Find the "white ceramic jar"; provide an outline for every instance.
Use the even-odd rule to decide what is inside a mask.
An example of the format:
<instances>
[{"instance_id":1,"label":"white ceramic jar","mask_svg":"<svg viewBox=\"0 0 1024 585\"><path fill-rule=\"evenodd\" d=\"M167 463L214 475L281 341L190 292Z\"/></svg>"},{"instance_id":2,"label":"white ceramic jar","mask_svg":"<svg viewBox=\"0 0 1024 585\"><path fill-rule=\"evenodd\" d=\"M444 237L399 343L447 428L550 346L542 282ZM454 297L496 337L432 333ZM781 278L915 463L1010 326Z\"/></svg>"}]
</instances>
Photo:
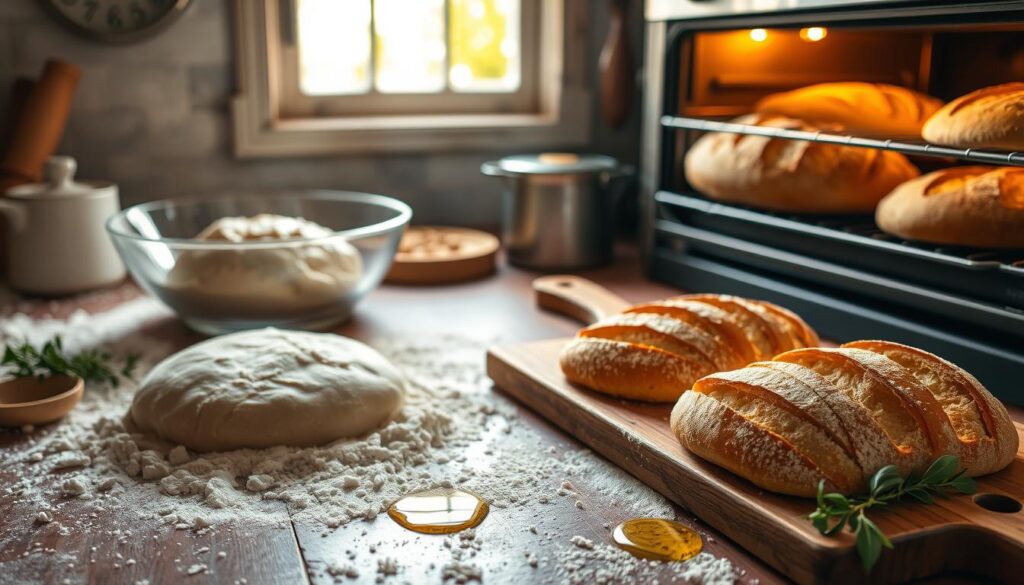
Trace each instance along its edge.
<instances>
[{"instance_id":1,"label":"white ceramic jar","mask_svg":"<svg viewBox=\"0 0 1024 585\"><path fill-rule=\"evenodd\" d=\"M76 161L71 157L55 156L48 160L45 169L45 183L21 185L10 189L0 199L0 211L6 220L6 248L8 252L8 273L11 286L25 292L43 295L60 295L76 293L116 283L125 277L125 269L105 229L105 221L120 210L117 186L108 182L75 182Z\"/></svg>"}]
</instances>

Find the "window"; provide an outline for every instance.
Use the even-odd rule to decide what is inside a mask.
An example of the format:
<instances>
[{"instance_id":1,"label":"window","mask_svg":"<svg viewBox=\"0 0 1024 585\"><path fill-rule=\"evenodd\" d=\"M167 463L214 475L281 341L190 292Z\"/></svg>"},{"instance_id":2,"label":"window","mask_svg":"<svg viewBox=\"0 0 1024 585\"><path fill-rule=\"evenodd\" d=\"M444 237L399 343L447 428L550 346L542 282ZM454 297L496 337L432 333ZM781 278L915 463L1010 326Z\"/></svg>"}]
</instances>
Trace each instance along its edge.
<instances>
[{"instance_id":1,"label":"window","mask_svg":"<svg viewBox=\"0 0 1024 585\"><path fill-rule=\"evenodd\" d=\"M582 22L586 0L235 0L240 93L234 102L236 152L242 157L398 150L572 146L585 142L589 128L589 94L583 82L585 43Z\"/></svg>"}]
</instances>

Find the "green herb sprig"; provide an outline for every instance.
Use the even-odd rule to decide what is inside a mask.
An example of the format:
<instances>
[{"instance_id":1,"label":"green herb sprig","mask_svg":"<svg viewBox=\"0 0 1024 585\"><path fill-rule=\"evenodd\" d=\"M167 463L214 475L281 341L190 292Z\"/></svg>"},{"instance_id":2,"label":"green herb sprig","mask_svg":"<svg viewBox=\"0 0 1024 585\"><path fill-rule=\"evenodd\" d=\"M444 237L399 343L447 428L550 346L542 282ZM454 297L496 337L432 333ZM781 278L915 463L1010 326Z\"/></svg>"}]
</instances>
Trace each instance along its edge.
<instances>
[{"instance_id":1,"label":"green herb sprig","mask_svg":"<svg viewBox=\"0 0 1024 585\"><path fill-rule=\"evenodd\" d=\"M893 549L893 544L875 523L867 517L866 512L871 509L898 502L908 497L924 504L934 503L934 496L946 497L954 493L972 494L977 488L975 481L965 475L956 456L944 455L934 460L924 473L919 476L902 477L896 467L891 465L879 469L870 479L868 496L847 497L839 493L824 493L824 480L819 483L817 495L817 509L807 517L822 535L831 536L837 534L845 527L855 535L857 551L866 574L870 572L880 556L883 548Z\"/></svg>"},{"instance_id":2,"label":"green herb sprig","mask_svg":"<svg viewBox=\"0 0 1024 585\"><path fill-rule=\"evenodd\" d=\"M86 382L100 384L109 384L114 387L118 386L122 378L131 379L139 359L139 355L131 354L125 356L123 366L115 372L110 366L113 356L108 350L86 350L69 357L64 351L61 338L57 336L39 348L27 343L6 345L0 365L11 367L15 376L36 376L40 378L61 374L81 377Z\"/></svg>"}]
</instances>

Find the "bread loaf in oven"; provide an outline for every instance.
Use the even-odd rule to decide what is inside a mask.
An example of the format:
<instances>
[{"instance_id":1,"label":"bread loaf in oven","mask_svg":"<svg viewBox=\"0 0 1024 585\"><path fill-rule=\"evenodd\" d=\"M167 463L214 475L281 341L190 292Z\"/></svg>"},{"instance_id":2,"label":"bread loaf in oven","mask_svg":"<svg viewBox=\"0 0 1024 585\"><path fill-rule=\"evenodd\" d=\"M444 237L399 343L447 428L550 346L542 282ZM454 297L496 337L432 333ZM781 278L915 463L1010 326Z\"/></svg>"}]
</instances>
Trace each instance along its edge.
<instances>
[{"instance_id":1,"label":"bread loaf in oven","mask_svg":"<svg viewBox=\"0 0 1024 585\"><path fill-rule=\"evenodd\" d=\"M871 476L884 465L896 465L903 474L923 471L938 455L957 455L966 474L976 476L998 471L1013 461L1018 449L1018 434L1005 408L974 377L953 364L920 349L885 341L856 341L837 348L800 348L738 370L713 374L699 380L677 402L670 419L674 433L688 450L745 478L767 490L798 496L814 496L821 479L829 490L850 494L864 491Z\"/></svg>"},{"instance_id":2,"label":"bread loaf in oven","mask_svg":"<svg viewBox=\"0 0 1024 585\"><path fill-rule=\"evenodd\" d=\"M770 95L760 100L755 106L755 111L765 114L772 114L802 119L812 124L839 124L843 131L851 134L894 138L918 136L924 123L942 106L942 102L936 98L902 87L892 85L860 82L836 82L812 85L794 90Z\"/></svg>"},{"instance_id":3,"label":"bread loaf in oven","mask_svg":"<svg viewBox=\"0 0 1024 585\"><path fill-rule=\"evenodd\" d=\"M908 239L940 244L992 248L1024 248L1024 168L971 166L943 169L902 184L882 200L876 212L876 222L883 231Z\"/></svg>"},{"instance_id":4,"label":"bread loaf in oven","mask_svg":"<svg viewBox=\"0 0 1024 585\"><path fill-rule=\"evenodd\" d=\"M923 139L939 144L967 148L990 148L1012 150L1024 150L1024 82L1015 82L984 88L960 97L947 104L928 119L922 130Z\"/></svg>"},{"instance_id":5,"label":"bread loaf in oven","mask_svg":"<svg viewBox=\"0 0 1024 585\"><path fill-rule=\"evenodd\" d=\"M693 187L710 198L772 210L800 213L865 213L873 211L879 200L900 184L917 176L919 172L904 156L896 152L759 136L724 133L709 133L700 138L687 153L684 162L686 178ZM813 132L820 129L796 119L758 114L737 118L739 123Z\"/></svg>"}]
</instances>

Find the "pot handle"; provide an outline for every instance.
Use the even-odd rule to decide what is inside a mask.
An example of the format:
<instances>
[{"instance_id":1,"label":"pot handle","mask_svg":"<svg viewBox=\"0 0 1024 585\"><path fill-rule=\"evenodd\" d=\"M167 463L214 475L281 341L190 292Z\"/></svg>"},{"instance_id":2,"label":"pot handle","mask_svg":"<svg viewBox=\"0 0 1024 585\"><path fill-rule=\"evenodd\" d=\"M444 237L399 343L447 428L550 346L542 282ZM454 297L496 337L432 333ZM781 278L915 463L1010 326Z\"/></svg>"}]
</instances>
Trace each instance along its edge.
<instances>
[{"instance_id":1,"label":"pot handle","mask_svg":"<svg viewBox=\"0 0 1024 585\"><path fill-rule=\"evenodd\" d=\"M627 164L622 164L606 172L603 178L606 184L618 179L630 177L634 176L636 173L636 169L633 165Z\"/></svg>"},{"instance_id":2,"label":"pot handle","mask_svg":"<svg viewBox=\"0 0 1024 585\"><path fill-rule=\"evenodd\" d=\"M513 175L502 169L498 161L489 161L482 164L480 169L483 174L489 176L508 177Z\"/></svg>"},{"instance_id":3,"label":"pot handle","mask_svg":"<svg viewBox=\"0 0 1024 585\"><path fill-rule=\"evenodd\" d=\"M27 223L27 211L24 204L7 198L0 198L0 214L6 218L8 226L10 226L13 232L19 232L24 231Z\"/></svg>"}]
</instances>

